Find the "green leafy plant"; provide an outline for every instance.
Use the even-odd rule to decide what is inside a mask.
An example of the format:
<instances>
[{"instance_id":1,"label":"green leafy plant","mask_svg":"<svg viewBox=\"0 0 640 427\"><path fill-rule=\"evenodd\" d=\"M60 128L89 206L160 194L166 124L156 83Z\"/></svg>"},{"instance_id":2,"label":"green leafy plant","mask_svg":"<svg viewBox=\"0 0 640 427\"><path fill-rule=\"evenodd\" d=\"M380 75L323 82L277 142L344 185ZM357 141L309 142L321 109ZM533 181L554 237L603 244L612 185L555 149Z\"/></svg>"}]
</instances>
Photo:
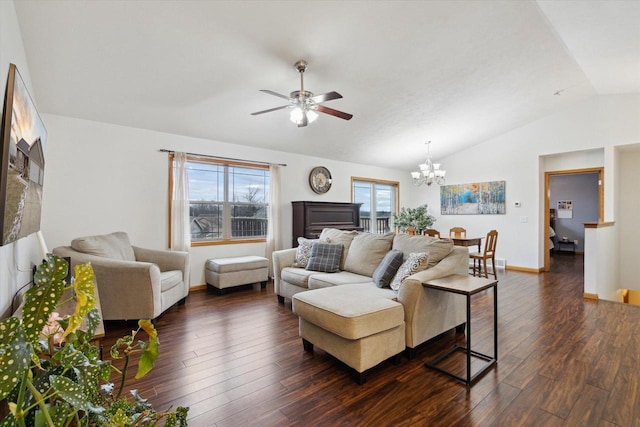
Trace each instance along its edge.
<instances>
[{"instance_id":1,"label":"green leafy plant","mask_svg":"<svg viewBox=\"0 0 640 427\"><path fill-rule=\"evenodd\" d=\"M398 214L393 214L393 220L394 226L398 227L402 232L406 231L408 227L414 227L419 235L425 230L431 227L436 220L436 218L428 213L428 207L426 204L415 208L407 208L403 207Z\"/></svg>"},{"instance_id":2,"label":"green leafy plant","mask_svg":"<svg viewBox=\"0 0 640 427\"><path fill-rule=\"evenodd\" d=\"M128 367L133 355L140 353L136 378L141 378L151 370L158 355L159 344L157 332L149 320L140 320L138 329L118 340L111 349L112 358L124 358L124 368L120 371L111 362L100 360L100 350L90 342L100 321L94 295L94 274L90 264L75 266L75 278L70 285L64 282L69 266L65 260L49 253L46 260L36 270L33 286L26 292L21 317L11 317L0 321L0 401L6 399L9 412L0 423L0 427L9 426L59 427L64 426L156 426L162 420L165 426L185 426L188 409L180 407L174 412L159 413L133 389L130 398L122 396ZM58 314L57 308L70 302L74 308L73 314L63 317ZM109 382L113 371L120 376L119 387ZM148 342L138 339L140 330L148 334Z\"/></svg>"}]
</instances>

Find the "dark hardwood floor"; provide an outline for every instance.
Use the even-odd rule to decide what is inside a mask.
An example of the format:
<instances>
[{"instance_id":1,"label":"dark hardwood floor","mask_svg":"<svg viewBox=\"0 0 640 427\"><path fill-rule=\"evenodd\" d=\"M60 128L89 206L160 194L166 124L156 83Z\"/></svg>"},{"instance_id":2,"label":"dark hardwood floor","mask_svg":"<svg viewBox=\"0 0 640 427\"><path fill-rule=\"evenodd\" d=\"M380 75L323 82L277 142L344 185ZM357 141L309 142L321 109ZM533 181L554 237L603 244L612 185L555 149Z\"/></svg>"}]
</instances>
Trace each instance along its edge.
<instances>
[{"instance_id":1,"label":"dark hardwood floor","mask_svg":"<svg viewBox=\"0 0 640 427\"><path fill-rule=\"evenodd\" d=\"M470 388L444 375L424 367L424 363L438 355L456 342L464 343L464 336L450 332L420 347L415 358L395 365L388 361L371 370L365 385L357 386L341 363L316 347L314 354L304 352L297 331L297 318L292 312L289 300L284 306L277 303L272 284L261 290L243 289L221 296L201 291L190 293L186 305L172 308L159 318L157 324L161 343L159 359L154 370L140 381L130 381L127 388L136 388L160 410L178 406L189 406L189 426L299 426L303 425L380 426L394 425L451 426L640 426L640 307L602 301L583 300L581 255L554 255L552 272L540 275L508 271L499 273L499 359L497 365ZM475 349L492 354L492 293L486 290L473 298L472 335ZM116 338L129 332L135 323L108 322L104 354ZM449 369L464 370L463 357L446 362Z\"/></svg>"}]
</instances>

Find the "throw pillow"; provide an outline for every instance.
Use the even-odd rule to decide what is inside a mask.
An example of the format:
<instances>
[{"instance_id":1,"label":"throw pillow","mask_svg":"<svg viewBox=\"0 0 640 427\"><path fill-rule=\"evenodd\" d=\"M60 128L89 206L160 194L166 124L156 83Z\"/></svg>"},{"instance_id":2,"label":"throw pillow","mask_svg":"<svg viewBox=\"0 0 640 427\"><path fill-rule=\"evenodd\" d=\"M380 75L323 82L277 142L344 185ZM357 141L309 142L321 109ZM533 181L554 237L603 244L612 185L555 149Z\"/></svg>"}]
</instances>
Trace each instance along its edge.
<instances>
[{"instance_id":1,"label":"throw pillow","mask_svg":"<svg viewBox=\"0 0 640 427\"><path fill-rule=\"evenodd\" d=\"M83 237L72 240L71 247L76 251L88 254L112 259L130 261L136 261L135 254L127 233L123 232L116 232L108 234Z\"/></svg>"},{"instance_id":2,"label":"throw pillow","mask_svg":"<svg viewBox=\"0 0 640 427\"><path fill-rule=\"evenodd\" d=\"M310 257L305 269L309 270L332 273L340 271L339 267L343 249L342 244L324 243L315 242L312 246Z\"/></svg>"},{"instance_id":3,"label":"throw pillow","mask_svg":"<svg viewBox=\"0 0 640 427\"><path fill-rule=\"evenodd\" d=\"M407 258L410 253L426 252L429 253L429 268L434 266L453 251L453 241L448 239L434 239L428 236L412 236L404 234L399 234L394 237L392 249L402 251Z\"/></svg>"},{"instance_id":4,"label":"throw pillow","mask_svg":"<svg viewBox=\"0 0 640 427\"><path fill-rule=\"evenodd\" d=\"M359 234L353 238L345 261L343 270L357 274L370 277L372 276L376 268L391 248L394 233L380 234L376 234L365 232Z\"/></svg>"},{"instance_id":5,"label":"throw pillow","mask_svg":"<svg viewBox=\"0 0 640 427\"><path fill-rule=\"evenodd\" d=\"M427 268L429 260L429 254L425 252L418 253L411 253L400 267L390 284L391 289L398 291L402 283L406 278L419 271L425 270Z\"/></svg>"},{"instance_id":6,"label":"throw pillow","mask_svg":"<svg viewBox=\"0 0 640 427\"><path fill-rule=\"evenodd\" d=\"M298 246L296 249L296 253L294 262L291 266L296 267L305 268L308 262L310 256L313 243L320 242L320 239L307 239L302 237L298 237Z\"/></svg>"},{"instance_id":7,"label":"throw pillow","mask_svg":"<svg viewBox=\"0 0 640 427\"><path fill-rule=\"evenodd\" d=\"M403 261L403 254L401 251L393 250L387 253L374 272L372 278L377 287L381 288L390 286L391 281L397 272Z\"/></svg>"},{"instance_id":8,"label":"throw pillow","mask_svg":"<svg viewBox=\"0 0 640 427\"><path fill-rule=\"evenodd\" d=\"M325 240L332 243L338 243L343 245L343 254L341 259L340 268L343 271L345 262L351 243L354 238L358 233L357 231L350 231L342 230L331 228L324 228L319 236L321 240Z\"/></svg>"}]
</instances>

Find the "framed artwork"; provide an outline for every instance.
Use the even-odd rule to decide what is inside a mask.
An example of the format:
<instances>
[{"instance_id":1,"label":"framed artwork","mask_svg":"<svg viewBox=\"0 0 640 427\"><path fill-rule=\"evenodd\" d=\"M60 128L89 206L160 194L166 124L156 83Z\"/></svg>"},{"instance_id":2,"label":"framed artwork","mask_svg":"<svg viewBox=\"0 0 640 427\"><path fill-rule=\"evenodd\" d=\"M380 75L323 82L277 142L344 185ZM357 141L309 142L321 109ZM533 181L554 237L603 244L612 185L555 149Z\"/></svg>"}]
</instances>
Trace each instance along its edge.
<instances>
[{"instance_id":1,"label":"framed artwork","mask_svg":"<svg viewBox=\"0 0 640 427\"><path fill-rule=\"evenodd\" d=\"M491 181L489 182L484 182L464 184L446 185L440 187L440 192L441 214L446 215L473 215L506 214L505 193L505 189L506 181Z\"/></svg>"},{"instance_id":2,"label":"framed artwork","mask_svg":"<svg viewBox=\"0 0 640 427\"><path fill-rule=\"evenodd\" d=\"M558 200L557 203L557 218L571 219L573 216L573 209L572 200Z\"/></svg>"},{"instance_id":3,"label":"framed artwork","mask_svg":"<svg viewBox=\"0 0 640 427\"><path fill-rule=\"evenodd\" d=\"M40 230L43 182L45 165L44 154L47 136L47 132L15 64L10 64L5 95L2 119L0 165L0 223L1 227L0 245L6 245Z\"/></svg>"}]
</instances>

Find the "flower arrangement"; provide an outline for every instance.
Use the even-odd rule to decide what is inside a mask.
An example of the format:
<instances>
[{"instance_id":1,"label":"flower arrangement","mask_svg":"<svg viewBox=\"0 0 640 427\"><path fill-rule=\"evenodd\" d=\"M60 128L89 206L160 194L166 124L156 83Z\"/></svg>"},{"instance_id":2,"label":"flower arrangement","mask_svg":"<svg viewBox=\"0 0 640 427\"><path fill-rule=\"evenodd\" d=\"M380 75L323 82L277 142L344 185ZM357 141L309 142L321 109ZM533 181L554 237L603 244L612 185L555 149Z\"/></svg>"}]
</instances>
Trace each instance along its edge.
<instances>
[{"instance_id":1,"label":"flower arrangement","mask_svg":"<svg viewBox=\"0 0 640 427\"><path fill-rule=\"evenodd\" d=\"M6 400L9 409L6 417L0 422L1 426L39 427L88 426L156 426L163 419L166 426L186 426L187 408L178 407L175 412L159 413L134 390L130 391L133 402L122 395L128 366L132 355L140 354L136 378L141 378L151 370L158 355L159 342L157 332L150 320L140 320L138 329L118 340L111 349L112 358L124 358L124 369L119 370L108 361L100 360L100 349L90 343L100 321L94 295L94 274L90 264L75 266L75 279L69 285L65 281L69 265L63 258L48 253L46 260L35 270L34 285L26 293L21 315L0 321L0 401ZM59 315L57 308L71 301L76 304L73 313L64 317ZM121 376L118 388L109 380L113 372ZM148 336L146 343L136 337L143 330Z\"/></svg>"},{"instance_id":2,"label":"flower arrangement","mask_svg":"<svg viewBox=\"0 0 640 427\"><path fill-rule=\"evenodd\" d=\"M428 213L428 206L426 205L419 206L415 208L407 208L403 207L398 214L393 214L393 220L394 226L399 228L403 232L407 230L408 227L414 227L417 233L420 234L425 230L431 227L436 220L436 218Z\"/></svg>"}]
</instances>

